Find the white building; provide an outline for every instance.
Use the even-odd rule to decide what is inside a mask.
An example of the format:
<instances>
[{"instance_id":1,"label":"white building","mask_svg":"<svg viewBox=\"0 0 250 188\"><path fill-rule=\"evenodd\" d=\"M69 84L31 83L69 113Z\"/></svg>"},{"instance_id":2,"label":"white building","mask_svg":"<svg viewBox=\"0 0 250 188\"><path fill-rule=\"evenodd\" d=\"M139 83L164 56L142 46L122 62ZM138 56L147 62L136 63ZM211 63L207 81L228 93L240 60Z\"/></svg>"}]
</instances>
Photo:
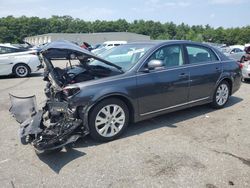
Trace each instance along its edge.
<instances>
[{"instance_id":1,"label":"white building","mask_svg":"<svg viewBox=\"0 0 250 188\"><path fill-rule=\"evenodd\" d=\"M127 32L106 32L102 33L51 33L40 35L27 37L23 40L31 44L36 45L43 44L49 42L51 42L57 40L67 40L69 41L78 43L79 45L83 43L81 42L86 42L90 44L97 44L102 43L106 41L126 41L130 42L135 41L146 41L150 40L150 36L139 34Z\"/></svg>"}]
</instances>

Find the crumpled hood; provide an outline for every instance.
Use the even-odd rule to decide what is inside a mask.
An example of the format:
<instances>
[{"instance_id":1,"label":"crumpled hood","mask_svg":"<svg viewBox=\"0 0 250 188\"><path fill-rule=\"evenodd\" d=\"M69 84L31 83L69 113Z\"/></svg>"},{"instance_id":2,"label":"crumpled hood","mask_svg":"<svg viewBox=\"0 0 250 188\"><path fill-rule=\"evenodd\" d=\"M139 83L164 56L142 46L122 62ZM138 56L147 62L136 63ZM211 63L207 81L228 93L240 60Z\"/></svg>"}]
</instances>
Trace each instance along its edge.
<instances>
[{"instance_id":1,"label":"crumpled hood","mask_svg":"<svg viewBox=\"0 0 250 188\"><path fill-rule=\"evenodd\" d=\"M113 80L124 79L122 78L127 77L123 75L125 74L121 74L119 75L111 76L107 77L94 80L91 80L77 83L73 84L71 84L65 87L66 88L74 88L78 87L82 89L80 90L83 90L89 87L92 87L94 85L101 84L105 84L105 82L109 82Z\"/></svg>"},{"instance_id":2,"label":"crumpled hood","mask_svg":"<svg viewBox=\"0 0 250 188\"><path fill-rule=\"evenodd\" d=\"M46 45L42 48L41 52L44 52L50 49L55 49L70 50L84 54L91 57L92 56L94 57L95 55L87 50L78 46L75 44L65 40L57 40L59 41L55 41L50 43Z\"/></svg>"},{"instance_id":3,"label":"crumpled hood","mask_svg":"<svg viewBox=\"0 0 250 188\"><path fill-rule=\"evenodd\" d=\"M73 52L79 53L90 58L93 58L100 61L105 63L109 65L117 68L121 70L121 67L117 66L110 62L97 56L91 52L71 42L64 40L60 40L49 43L42 48L41 53L43 53L51 49L65 50L69 50Z\"/></svg>"}]
</instances>

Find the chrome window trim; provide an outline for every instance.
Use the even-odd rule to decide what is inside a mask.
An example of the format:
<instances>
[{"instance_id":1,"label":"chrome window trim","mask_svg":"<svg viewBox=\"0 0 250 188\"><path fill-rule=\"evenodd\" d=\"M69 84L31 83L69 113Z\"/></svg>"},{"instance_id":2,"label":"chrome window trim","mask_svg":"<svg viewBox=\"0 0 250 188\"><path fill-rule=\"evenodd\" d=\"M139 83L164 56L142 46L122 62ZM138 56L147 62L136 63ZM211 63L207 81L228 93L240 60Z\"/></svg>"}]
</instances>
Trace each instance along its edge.
<instances>
[{"instance_id":1,"label":"chrome window trim","mask_svg":"<svg viewBox=\"0 0 250 188\"><path fill-rule=\"evenodd\" d=\"M124 77L120 78L116 78L105 81L100 82L103 83L104 83L112 81L121 80L135 77L147 75L152 74L164 72L175 70L188 68L193 67L203 66L207 65L218 64L222 62L218 61L213 63L209 62L204 64L185 64L181 66L178 66L167 69L158 70L147 73L140 72L136 73L134 74L136 75L131 75ZM97 83L93 83L92 85L100 84L99 82Z\"/></svg>"},{"instance_id":2,"label":"chrome window trim","mask_svg":"<svg viewBox=\"0 0 250 188\"><path fill-rule=\"evenodd\" d=\"M164 72L175 70L195 67L204 66L209 65L218 64L222 63L219 61L218 61L211 63L212 62L208 62L203 64L198 63L196 64L185 64L181 66L178 66L166 69L167 68L161 69L163 70L158 70L147 73L140 72L138 72L142 74L137 74L137 76L140 76L150 74Z\"/></svg>"},{"instance_id":3,"label":"chrome window trim","mask_svg":"<svg viewBox=\"0 0 250 188\"><path fill-rule=\"evenodd\" d=\"M183 46L182 49L182 51L184 47L185 49L187 45L201 47L201 48L205 48L209 49L214 53L218 60L216 61L210 61L203 63L196 63L192 65L201 65L210 64L215 64L210 62L221 63L222 60L221 59L214 49L213 48L213 47L206 46L197 44L181 43L177 43L179 44L163 44L151 52L148 56L141 64L137 70L136 73L141 72L140 70L145 63L149 58L150 57L158 50L163 47L166 46L176 45ZM187 64L184 64L180 66L178 66L178 68L182 68L186 66L184 65L191 65L190 63L186 63ZM184 54L183 59L185 63L186 60L186 58ZM170 68L167 70L171 69L172 71L172 68ZM175 68L174 66L173 69ZM189 60L187 61L189 62Z\"/></svg>"},{"instance_id":4,"label":"chrome window trim","mask_svg":"<svg viewBox=\"0 0 250 188\"><path fill-rule=\"evenodd\" d=\"M203 98L191 101L184 103L183 103L176 105L165 108L160 109L149 112L148 112L141 114L140 115L140 116L144 116L152 114L159 112L160 112L171 109L183 106L197 102L199 102L210 98L211 97L206 97L204 98Z\"/></svg>"}]
</instances>

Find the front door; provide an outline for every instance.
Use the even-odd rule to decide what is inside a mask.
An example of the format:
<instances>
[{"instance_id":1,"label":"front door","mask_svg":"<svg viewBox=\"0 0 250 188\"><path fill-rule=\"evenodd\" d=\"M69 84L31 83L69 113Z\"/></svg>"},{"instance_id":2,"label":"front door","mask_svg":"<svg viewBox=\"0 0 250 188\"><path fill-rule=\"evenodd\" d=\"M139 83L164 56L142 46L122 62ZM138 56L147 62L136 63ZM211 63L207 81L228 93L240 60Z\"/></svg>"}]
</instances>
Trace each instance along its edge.
<instances>
[{"instance_id":1,"label":"front door","mask_svg":"<svg viewBox=\"0 0 250 188\"><path fill-rule=\"evenodd\" d=\"M157 50L147 61L142 69L138 74L137 78L139 111L141 116L152 114L166 110L175 106L183 104L188 101L189 73L189 69L185 67L185 63L183 53L183 49L181 45L168 45ZM162 61L164 66L161 68L153 70L146 72L142 70L147 68L147 63L152 60L158 60Z\"/></svg>"}]
</instances>

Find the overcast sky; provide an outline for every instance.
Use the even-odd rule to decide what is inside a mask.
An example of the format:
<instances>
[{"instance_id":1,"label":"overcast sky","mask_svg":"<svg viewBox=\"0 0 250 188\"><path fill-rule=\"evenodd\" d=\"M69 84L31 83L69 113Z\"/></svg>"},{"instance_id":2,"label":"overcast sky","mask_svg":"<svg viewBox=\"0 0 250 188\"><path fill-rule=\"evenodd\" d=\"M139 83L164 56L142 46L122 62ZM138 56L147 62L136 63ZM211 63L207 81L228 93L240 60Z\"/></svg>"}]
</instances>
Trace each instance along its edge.
<instances>
[{"instance_id":1,"label":"overcast sky","mask_svg":"<svg viewBox=\"0 0 250 188\"><path fill-rule=\"evenodd\" d=\"M87 21L102 20L116 20L122 18L130 22L137 19L151 20L163 22L168 22L172 21L177 24L184 22L185 23L191 25L204 25L208 24L214 27L224 26L225 27L234 27L250 25L249 16L250 4L250 0L191 0L0 0L0 17L6 17L4 16L12 15L16 17L24 15L26 16L51 17L51 15L69 15L75 18L79 18Z\"/></svg>"}]
</instances>

